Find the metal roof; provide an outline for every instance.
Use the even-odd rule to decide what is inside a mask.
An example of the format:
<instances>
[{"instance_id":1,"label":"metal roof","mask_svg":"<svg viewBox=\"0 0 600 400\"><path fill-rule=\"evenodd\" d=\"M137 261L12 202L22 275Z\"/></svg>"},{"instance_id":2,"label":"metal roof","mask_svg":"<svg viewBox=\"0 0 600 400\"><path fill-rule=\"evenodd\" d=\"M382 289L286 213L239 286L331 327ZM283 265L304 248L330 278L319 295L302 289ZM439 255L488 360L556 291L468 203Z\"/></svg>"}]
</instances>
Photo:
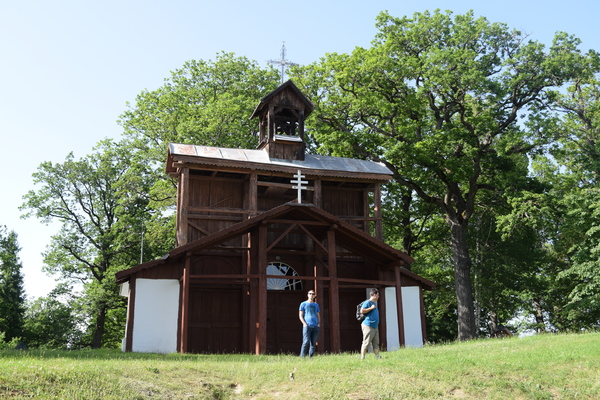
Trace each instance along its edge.
<instances>
[{"instance_id":1,"label":"metal roof","mask_svg":"<svg viewBox=\"0 0 600 400\"><path fill-rule=\"evenodd\" d=\"M257 164L305 169L311 169L323 171L338 171L348 173L355 173L378 174L390 176L394 174L383 164L367 160L363 160L339 157L305 154L305 160L289 160L270 158L265 149L258 150L226 148L194 145L188 144L179 144L171 143L169 146L169 155L174 156L181 155L179 156L197 157L207 161L211 160L234 161L256 165Z\"/></svg>"}]
</instances>

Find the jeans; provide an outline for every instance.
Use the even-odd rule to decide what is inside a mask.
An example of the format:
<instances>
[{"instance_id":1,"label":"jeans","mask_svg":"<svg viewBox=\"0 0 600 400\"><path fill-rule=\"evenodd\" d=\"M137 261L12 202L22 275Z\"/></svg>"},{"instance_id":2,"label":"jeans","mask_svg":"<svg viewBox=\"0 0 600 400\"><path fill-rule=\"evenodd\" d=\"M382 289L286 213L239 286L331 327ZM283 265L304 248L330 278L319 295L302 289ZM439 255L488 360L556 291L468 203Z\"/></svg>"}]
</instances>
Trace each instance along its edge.
<instances>
[{"instance_id":1,"label":"jeans","mask_svg":"<svg viewBox=\"0 0 600 400\"><path fill-rule=\"evenodd\" d=\"M316 344L320 329L318 326L308 327L310 326L304 326L302 331L303 337L303 341L300 354L300 357L304 357L308 354L309 357L311 357L315 354Z\"/></svg>"}]
</instances>

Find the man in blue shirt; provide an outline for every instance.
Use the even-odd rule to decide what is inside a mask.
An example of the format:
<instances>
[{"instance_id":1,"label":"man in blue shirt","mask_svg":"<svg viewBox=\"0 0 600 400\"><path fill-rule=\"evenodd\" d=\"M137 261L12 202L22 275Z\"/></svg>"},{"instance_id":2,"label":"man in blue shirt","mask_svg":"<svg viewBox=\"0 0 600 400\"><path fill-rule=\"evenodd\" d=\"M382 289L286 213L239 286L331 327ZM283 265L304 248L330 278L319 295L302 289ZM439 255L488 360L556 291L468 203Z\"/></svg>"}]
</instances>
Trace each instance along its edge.
<instances>
[{"instance_id":1,"label":"man in blue shirt","mask_svg":"<svg viewBox=\"0 0 600 400\"><path fill-rule=\"evenodd\" d=\"M361 308L361 313L366 314L366 316L361 325L363 335L363 339L361 349L361 359L364 359L367 351L371 344L373 351L377 358L381 358L379 352L379 334L378 330L379 320L379 311L377 307L377 302L380 296L378 289L372 289L370 292L370 298L364 302Z\"/></svg>"},{"instance_id":2,"label":"man in blue shirt","mask_svg":"<svg viewBox=\"0 0 600 400\"><path fill-rule=\"evenodd\" d=\"M308 354L310 358L314 355L317 341L320 329L321 318L319 305L315 302L316 296L314 290L309 290L308 295L308 300L301 303L299 310L299 318L303 325L303 342L301 348L300 357L304 357Z\"/></svg>"}]
</instances>

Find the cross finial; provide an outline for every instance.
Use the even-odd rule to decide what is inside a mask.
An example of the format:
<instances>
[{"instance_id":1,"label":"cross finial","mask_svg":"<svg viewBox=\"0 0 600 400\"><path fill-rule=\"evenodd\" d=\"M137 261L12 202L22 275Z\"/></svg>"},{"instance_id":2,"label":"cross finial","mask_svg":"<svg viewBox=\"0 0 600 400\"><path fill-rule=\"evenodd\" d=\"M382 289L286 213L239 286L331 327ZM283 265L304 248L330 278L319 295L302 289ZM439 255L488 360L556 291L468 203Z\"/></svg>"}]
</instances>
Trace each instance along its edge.
<instances>
[{"instance_id":1,"label":"cross finial","mask_svg":"<svg viewBox=\"0 0 600 400\"><path fill-rule=\"evenodd\" d=\"M282 46L279 60L269 60L268 62L271 64L275 65L279 65L281 68L281 82L283 85L285 73L285 68L288 66L296 66L297 64L290 61L286 59L286 53L285 42L283 42Z\"/></svg>"},{"instance_id":2,"label":"cross finial","mask_svg":"<svg viewBox=\"0 0 600 400\"><path fill-rule=\"evenodd\" d=\"M292 186L293 189L297 189L298 197L298 203L300 204L302 203L301 198L301 190L303 189L307 189L307 187L302 185L308 184L307 183L309 182L301 179L305 177L306 176L301 174L301 170L298 170L297 174L293 176L297 179L293 180L292 178L291 183L296 185L298 186Z\"/></svg>"}]
</instances>

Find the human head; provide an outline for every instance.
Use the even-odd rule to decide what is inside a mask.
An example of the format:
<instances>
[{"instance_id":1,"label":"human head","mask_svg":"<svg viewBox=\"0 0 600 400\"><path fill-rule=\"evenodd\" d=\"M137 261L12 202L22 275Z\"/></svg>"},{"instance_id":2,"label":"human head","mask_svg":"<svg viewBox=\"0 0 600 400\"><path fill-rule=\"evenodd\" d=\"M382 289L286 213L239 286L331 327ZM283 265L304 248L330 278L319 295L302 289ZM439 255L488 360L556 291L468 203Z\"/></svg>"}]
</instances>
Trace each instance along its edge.
<instances>
[{"instance_id":1,"label":"human head","mask_svg":"<svg viewBox=\"0 0 600 400\"><path fill-rule=\"evenodd\" d=\"M310 299L315 299L316 297L316 292L313 290L309 290L307 294L307 297Z\"/></svg>"},{"instance_id":2,"label":"human head","mask_svg":"<svg viewBox=\"0 0 600 400\"><path fill-rule=\"evenodd\" d=\"M371 297L378 296L379 294L379 290L374 288L370 290L370 295Z\"/></svg>"}]
</instances>

